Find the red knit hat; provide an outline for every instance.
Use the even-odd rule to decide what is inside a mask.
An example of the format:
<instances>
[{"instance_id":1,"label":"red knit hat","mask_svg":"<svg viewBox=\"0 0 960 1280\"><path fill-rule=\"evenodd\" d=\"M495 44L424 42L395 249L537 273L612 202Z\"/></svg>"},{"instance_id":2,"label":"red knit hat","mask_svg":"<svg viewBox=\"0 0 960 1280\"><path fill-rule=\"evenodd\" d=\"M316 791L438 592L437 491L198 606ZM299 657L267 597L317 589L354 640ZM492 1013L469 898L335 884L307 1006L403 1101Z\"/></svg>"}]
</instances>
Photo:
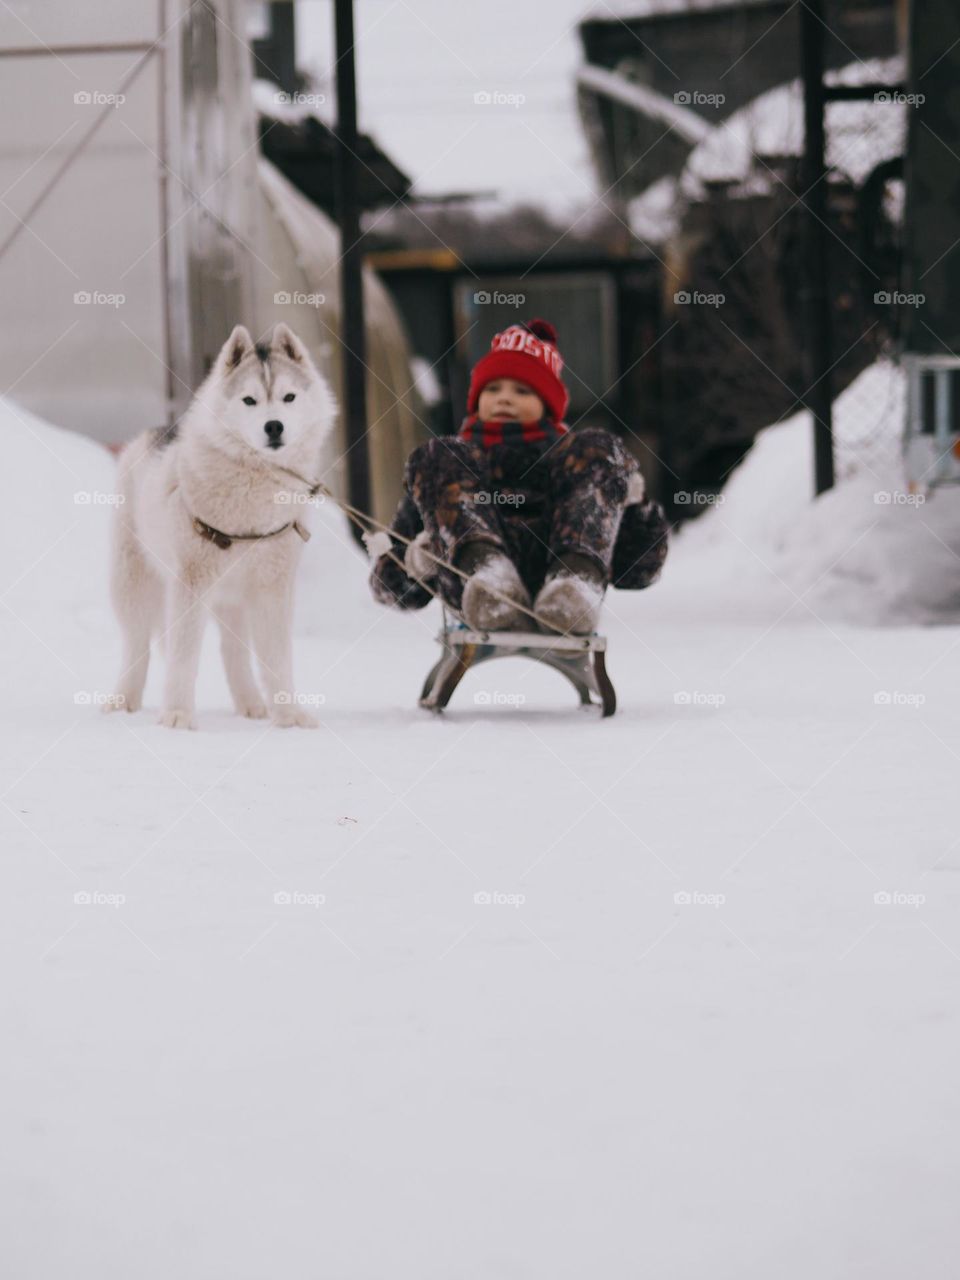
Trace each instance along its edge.
<instances>
[{"instance_id":1,"label":"red knit hat","mask_svg":"<svg viewBox=\"0 0 960 1280\"><path fill-rule=\"evenodd\" d=\"M548 321L534 319L525 324L518 323L495 335L490 350L473 368L468 394L467 413L476 413L480 394L485 385L497 378L511 378L529 385L543 400L548 416L557 422L562 421L569 402L569 394L561 379L563 361L558 351L556 330Z\"/></svg>"}]
</instances>

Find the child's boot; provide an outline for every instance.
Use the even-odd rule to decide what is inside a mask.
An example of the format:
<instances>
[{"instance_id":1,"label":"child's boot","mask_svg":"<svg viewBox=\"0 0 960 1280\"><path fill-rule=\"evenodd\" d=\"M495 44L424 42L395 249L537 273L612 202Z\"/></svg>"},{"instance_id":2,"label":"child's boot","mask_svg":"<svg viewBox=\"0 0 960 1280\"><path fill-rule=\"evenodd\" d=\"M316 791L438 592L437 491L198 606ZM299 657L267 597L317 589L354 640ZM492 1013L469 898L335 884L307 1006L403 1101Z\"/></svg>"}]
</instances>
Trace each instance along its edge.
<instances>
[{"instance_id":1,"label":"child's boot","mask_svg":"<svg viewBox=\"0 0 960 1280\"><path fill-rule=\"evenodd\" d=\"M562 555L557 567L548 576L535 601L534 610L542 620L558 631L575 634L591 634L596 628L605 589L605 577L590 558L576 553Z\"/></svg>"},{"instance_id":2,"label":"child's boot","mask_svg":"<svg viewBox=\"0 0 960 1280\"><path fill-rule=\"evenodd\" d=\"M467 623L476 630L487 631L529 629L525 614L511 602L530 608L530 597L513 562L497 547L487 543L472 543L467 545L458 559L458 566L470 576L463 589L461 608Z\"/></svg>"}]
</instances>

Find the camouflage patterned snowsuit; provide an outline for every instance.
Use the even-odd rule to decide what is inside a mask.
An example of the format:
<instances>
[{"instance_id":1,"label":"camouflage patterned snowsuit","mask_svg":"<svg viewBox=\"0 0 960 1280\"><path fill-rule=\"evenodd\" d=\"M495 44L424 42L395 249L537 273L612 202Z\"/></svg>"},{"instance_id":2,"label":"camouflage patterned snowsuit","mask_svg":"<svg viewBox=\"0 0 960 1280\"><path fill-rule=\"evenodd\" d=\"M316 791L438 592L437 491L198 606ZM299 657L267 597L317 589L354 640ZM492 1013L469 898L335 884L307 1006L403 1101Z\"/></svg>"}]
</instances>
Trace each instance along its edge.
<instances>
[{"instance_id":1,"label":"camouflage patterned snowsuit","mask_svg":"<svg viewBox=\"0 0 960 1280\"><path fill-rule=\"evenodd\" d=\"M655 582L667 552L667 523L659 504L649 501L626 505L629 479L639 468L617 435L593 426L557 437L555 426L549 440L540 443L510 438L486 448L460 436L436 437L416 447L405 464L404 493L391 528L410 539L425 528L432 537L431 551L456 565L458 551L469 542L485 542L500 549L513 561L533 599L557 558L572 551L586 556L602 571L606 582L627 589L640 589ZM370 583L378 601L403 608L420 608L430 600L430 593L384 554L374 564ZM459 609L463 580L441 566L435 585L446 602ZM402 562L406 545L394 539L394 552Z\"/></svg>"}]
</instances>

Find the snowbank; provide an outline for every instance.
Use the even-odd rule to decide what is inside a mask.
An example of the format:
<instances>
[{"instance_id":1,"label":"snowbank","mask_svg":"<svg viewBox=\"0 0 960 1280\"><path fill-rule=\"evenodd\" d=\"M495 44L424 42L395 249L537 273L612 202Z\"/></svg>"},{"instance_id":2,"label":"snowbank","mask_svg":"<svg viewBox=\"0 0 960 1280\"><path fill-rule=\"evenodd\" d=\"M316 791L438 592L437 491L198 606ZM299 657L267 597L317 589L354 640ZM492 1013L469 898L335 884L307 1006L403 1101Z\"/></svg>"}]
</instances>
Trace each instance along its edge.
<instances>
[{"instance_id":1,"label":"snowbank","mask_svg":"<svg viewBox=\"0 0 960 1280\"><path fill-rule=\"evenodd\" d=\"M733 475L715 508L683 529L677 541L675 558L683 572L703 576L705 563L709 565L708 581L724 591L752 594L777 581L803 596L812 608L825 615L863 624L960 621L960 492L946 487L926 497L905 492L898 447L905 391L903 371L886 360L866 369L835 402L835 428L838 483L832 491L811 502L813 455L811 417L806 411L762 432L744 463Z\"/></svg>"},{"instance_id":2,"label":"snowbank","mask_svg":"<svg viewBox=\"0 0 960 1280\"><path fill-rule=\"evenodd\" d=\"M4 444L4 474L0 512L0 538L4 553L0 568L0 593L12 603L15 598L25 603L56 589L61 605L85 597L90 585L84 579L90 568L90 557L103 549L111 511L115 502L115 462L108 451L86 437L51 425L10 400L0 398L0 429Z\"/></svg>"}]
</instances>

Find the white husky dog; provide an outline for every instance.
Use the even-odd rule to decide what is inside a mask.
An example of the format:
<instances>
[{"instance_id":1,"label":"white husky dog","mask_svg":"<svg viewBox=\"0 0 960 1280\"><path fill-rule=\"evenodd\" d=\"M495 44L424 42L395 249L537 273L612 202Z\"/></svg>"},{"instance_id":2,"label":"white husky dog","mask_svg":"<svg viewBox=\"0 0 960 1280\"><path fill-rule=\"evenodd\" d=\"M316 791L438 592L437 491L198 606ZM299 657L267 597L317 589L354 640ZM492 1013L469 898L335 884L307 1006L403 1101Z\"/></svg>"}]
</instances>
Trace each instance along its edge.
<instances>
[{"instance_id":1,"label":"white husky dog","mask_svg":"<svg viewBox=\"0 0 960 1280\"><path fill-rule=\"evenodd\" d=\"M236 711L250 718L271 717L277 725L313 727L318 723L293 692L291 631L295 572L307 532L308 497L319 480L322 449L337 412L333 394L301 342L286 325L278 324L268 346L255 344L246 328L236 326L182 420L173 428L146 431L122 450L119 463L122 504L117 507L112 566L112 596L124 639L122 666L113 707L139 711L149 663L151 639L159 637L167 660L160 723L172 728L194 728L195 688L203 630L211 614L220 626L223 663ZM251 645L257 656L266 699L255 681L250 661Z\"/></svg>"}]
</instances>

